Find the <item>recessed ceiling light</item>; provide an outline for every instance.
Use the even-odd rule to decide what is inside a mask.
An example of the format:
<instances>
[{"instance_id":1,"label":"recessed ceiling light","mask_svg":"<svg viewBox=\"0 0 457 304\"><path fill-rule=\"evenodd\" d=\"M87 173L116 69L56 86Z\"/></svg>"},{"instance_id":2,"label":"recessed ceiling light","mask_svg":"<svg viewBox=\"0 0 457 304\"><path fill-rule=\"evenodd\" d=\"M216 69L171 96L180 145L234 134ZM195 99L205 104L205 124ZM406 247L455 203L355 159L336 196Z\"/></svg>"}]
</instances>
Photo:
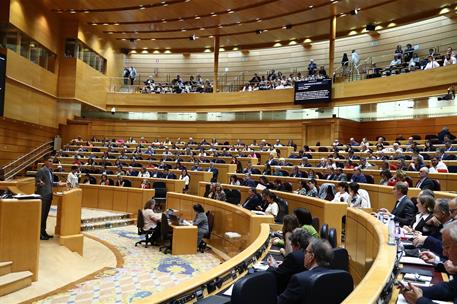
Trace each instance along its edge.
<instances>
[{"instance_id":1,"label":"recessed ceiling light","mask_svg":"<svg viewBox=\"0 0 457 304\"><path fill-rule=\"evenodd\" d=\"M396 25L396 23L392 22L391 22L386 26L389 27L395 27Z\"/></svg>"},{"instance_id":2,"label":"recessed ceiling light","mask_svg":"<svg viewBox=\"0 0 457 304\"><path fill-rule=\"evenodd\" d=\"M153 53L156 54L160 53L160 51L158 50L154 50Z\"/></svg>"},{"instance_id":3,"label":"recessed ceiling light","mask_svg":"<svg viewBox=\"0 0 457 304\"><path fill-rule=\"evenodd\" d=\"M168 54L172 53L171 50L165 50L164 53Z\"/></svg>"},{"instance_id":4,"label":"recessed ceiling light","mask_svg":"<svg viewBox=\"0 0 457 304\"><path fill-rule=\"evenodd\" d=\"M73 9L70 9L69 13L71 14L75 14L77 12Z\"/></svg>"},{"instance_id":5,"label":"recessed ceiling light","mask_svg":"<svg viewBox=\"0 0 457 304\"><path fill-rule=\"evenodd\" d=\"M119 26L117 25L121 25L117 22L112 25L114 25Z\"/></svg>"},{"instance_id":6,"label":"recessed ceiling light","mask_svg":"<svg viewBox=\"0 0 457 304\"><path fill-rule=\"evenodd\" d=\"M208 36L208 38L215 38L213 37L215 36L212 35Z\"/></svg>"},{"instance_id":7,"label":"recessed ceiling light","mask_svg":"<svg viewBox=\"0 0 457 304\"><path fill-rule=\"evenodd\" d=\"M278 47L282 46L282 44L278 42L274 44L273 47Z\"/></svg>"},{"instance_id":8,"label":"recessed ceiling light","mask_svg":"<svg viewBox=\"0 0 457 304\"><path fill-rule=\"evenodd\" d=\"M309 5L308 8L311 9L315 7L313 5Z\"/></svg>"},{"instance_id":9,"label":"recessed ceiling light","mask_svg":"<svg viewBox=\"0 0 457 304\"><path fill-rule=\"evenodd\" d=\"M139 8L140 10L144 10L146 8L142 5L140 5Z\"/></svg>"},{"instance_id":10,"label":"recessed ceiling light","mask_svg":"<svg viewBox=\"0 0 457 304\"><path fill-rule=\"evenodd\" d=\"M104 26L110 25L107 23L103 23Z\"/></svg>"},{"instance_id":11,"label":"recessed ceiling light","mask_svg":"<svg viewBox=\"0 0 457 304\"><path fill-rule=\"evenodd\" d=\"M177 21L182 22L185 20L181 18Z\"/></svg>"},{"instance_id":12,"label":"recessed ceiling light","mask_svg":"<svg viewBox=\"0 0 457 304\"><path fill-rule=\"evenodd\" d=\"M196 18L197 20L200 19L200 16L196 15L198 16L195 16L195 20Z\"/></svg>"},{"instance_id":13,"label":"recessed ceiling light","mask_svg":"<svg viewBox=\"0 0 457 304\"><path fill-rule=\"evenodd\" d=\"M230 11L227 13L231 14L235 13L235 11Z\"/></svg>"},{"instance_id":14,"label":"recessed ceiling light","mask_svg":"<svg viewBox=\"0 0 457 304\"><path fill-rule=\"evenodd\" d=\"M91 25L96 26L98 24L94 22L92 23L91 24Z\"/></svg>"},{"instance_id":15,"label":"recessed ceiling light","mask_svg":"<svg viewBox=\"0 0 457 304\"><path fill-rule=\"evenodd\" d=\"M186 32L186 29L181 29L181 32Z\"/></svg>"},{"instance_id":16,"label":"recessed ceiling light","mask_svg":"<svg viewBox=\"0 0 457 304\"><path fill-rule=\"evenodd\" d=\"M211 52L211 50L207 48L207 49L204 50L205 53Z\"/></svg>"},{"instance_id":17,"label":"recessed ceiling light","mask_svg":"<svg viewBox=\"0 0 457 304\"><path fill-rule=\"evenodd\" d=\"M137 53L137 51L135 50L131 50L130 53Z\"/></svg>"},{"instance_id":18,"label":"recessed ceiling light","mask_svg":"<svg viewBox=\"0 0 457 304\"><path fill-rule=\"evenodd\" d=\"M85 15L86 14L91 12L88 10L84 10Z\"/></svg>"},{"instance_id":19,"label":"recessed ceiling light","mask_svg":"<svg viewBox=\"0 0 457 304\"><path fill-rule=\"evenodd\" d=\"M257 23L258 22L262 22L262 19L258 18L256 18Z\"/></svg>"},{"instance_id":20,"label":"recessed ceiling light","mask_svg":"<svg viewBox=\"0 0 457 304\"><path fill-rule=\"evenodd\" d=\"M219 24L221 25L218 25L218 28L223 28L223 25Z\"/></svg>"},{"instance_id":21,"label":"recessed ceiling light","mask_svg":"<svg viewBox=\"0 0 457 304\"><path fill-rule=\"evenodd\" d=\"M153 41L157 39L154 38L150 38L150 40L152 40Z\"/></svg>"},{"instance_id":22,"label":"recessed ceiling light","mask_svg":"<svg viewBox=\"0 0 457 304\"><path fill-rule=\"evenodd\" d=\"M351 30L348 34L349 36L354 35L358 34L357 33L357 31L353 30Z\"/></svg>"},{"instance_id":23,"label":"recessed ceiling light","mask_svg":"<svg viewBox=\"0 0 457 304\"><path fill-rule=\"evenodd\" d=\"M112 32L108 32L109 35L110 33L110 35L114 33Z\"/></svg>"},{"instance_id":24,"label":"recessed ceiling light","mask_svg":"<svg viewBox=\"0 0 457 304\"><path fill-rule=\"evenodd\" d=\"M162 20L162 23L167 23L167 20Z\"/></svg>"},{"instance_id":25,"label":"recessed ceiling light","mask_svg":"<svg viewBox=\"0 0 457 304\"><path fill-rule=\"evenodd\" d=\"M441 14L445 14L450 12L450 9L446 7L444 8L442 8L439 13L441 16Z\"/></svg>"},{"instance_id":26,"label":"recessed ceiling light","mask_svg":"<svg viewBox=\"0 0 457 304\"><path fill-rule=\"evenodd\" d=\"M205 28L203 27L201 28L199 29L201 30L205 30Z\"/></svg>"},{"instance_id":27,"label":"recessed ceiling light","mask_svg":"<svg viewBox=\"0 0 457 304\"><path fill-rule=\"evenodd\" d=\"M240 49L237 47L235 47L231 50L236 51Z\"/></svg>"},{"instance_id":28,"label":"recessed ceiling light","mask_svg":"<svg viewBox=\"0 0 457 304\"><path fill-rule=\"evenodd\" d=\"M219 47L219 52L224 52L225 50L225 48L221 47L220 49Z\"/></svg>"},{"instance_id":29,"label":"recessed ceiling light","mask_svg":"<svg viewBox=\"0 0 457 304\"><path fill-rule=\"evenodd\" d=\"M211 17L216 17L218 15L215 13L211 13Z\"/></svg>"},{"instance_id":30,"label":"recessed ceiling light","mask_svg":"<svg viewBox=\"0 0 457 304\"><path fill-rule=\"evenodd\" d=\"M294 40L290 41L288 45L295 45L298 43Z\"/></svg>"},{"instance_id":31,"label":"recessed ceiling light","mask_svg":"<svg viewBox=\"0 0 457 304\"><path fill-rule=\"evenodd\" d=\"M125 38L120 39L124 41L127 39Z\"/></svg>"},{"instance_id":32,"label":"recessed ceiling light","mask_svg":"<svg viewBox=\"0 0 457 304\"><path fill-rule=\"evenodd\" d=\"M184 2L186 3L192 1L190 0L185 0Z\"/></svg>"}]
</instances>

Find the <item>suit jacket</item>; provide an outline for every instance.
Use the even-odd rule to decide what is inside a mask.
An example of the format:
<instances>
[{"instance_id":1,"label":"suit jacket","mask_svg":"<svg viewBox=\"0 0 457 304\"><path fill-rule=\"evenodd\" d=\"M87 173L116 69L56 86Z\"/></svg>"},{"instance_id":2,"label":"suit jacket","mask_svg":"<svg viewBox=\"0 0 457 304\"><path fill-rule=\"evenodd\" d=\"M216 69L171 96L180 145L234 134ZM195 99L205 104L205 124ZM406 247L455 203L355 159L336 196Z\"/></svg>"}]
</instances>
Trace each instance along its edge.
<instances>
[{"instance_id":1,"label":"suit jacket","mask_svg":"<svg viewBox=\"0 0 457 304\"><path fill-rule=\"evenodd\" d=\"M415 218L416 210L415 206L414 205L410 199L406 196L404 196L397 206L393 209L391 213L395 216L394 220L400 224L400 226L404 226L405 225L410 226L413 222Z\"/></svg>"},{"instance_id":2,"label":"suit jacket","mask_svg":"<svg viewBox=\"0 0 457 304\"><path fill-rule=\"evenodd\" d=\"M457 280L453 279L448 282L444 282L434 285L430 287L422 287L423 297L419 298L416 302L418 304L429 304L436 303L431 300L450 301L457 304Z\"/></svg>"},{"instance_id":3,"label":"suit jacket","mask_svg":"<svg viewBox=\"0 0 457 304\"><path fill-rule=\"evenodd\" d=\"M209 168L205 171L211 172L213 173L213 177L211 178L211 182L217 182L218 176L218 169L216 168Z\"/></svg>"},{"instance_id":4,"label":"suit jacket","mask_svg":"<svg viewBox=\"0 0 457 304\"><path fill-rule=\"evenodd\" d=\"M304 267L304 250L298 250L290 253L284 258L283 263L276 268L271 267L267 270L275 274L277 285L277 291L278 295L284 292L290 280L293 275L301 272L306 270Z\"/></svg>"},{"instance_id":5,"label":"suit jacket","mask_svg":"<svg viewBox=\"0 0 457 304\"><path fill-rule=\"evenodd\" d=\"M435 190L435 185L432 179L431 179L427 177L421 182L421 184L419 180L418 183L417 182L416 187L418 187L422 190L426 189L433 190L431 191Z\"/></svg>"},{"instance_id":6,"label":"suit jacket","mask_svg":"<svg viewBox=\"0 0 457 304\"><path fill-rule=\"evenodd\" d=\"M257 210L256 207L261 205L261 201L258 195L254 195L252 198L250 197L249 196L243 204L242 207L247 209L250 210Z\"/></svg>"},{"instance_id":7,"label":"suit jacket","mask_svg":"<svg viewBox=\"0 0 457 304\"><path fill-rule=\"evenodd\" d=\"M158 171L155 173L151 174L151 177L156 178L161 178L163 177L163 173L159 171Z\"/></svg>"},{"instance_id":8,"label":"suit jacket","mask_svg":"<svg viewBox=\"0 0 457 304\"><path fill-rule=\"evenodd\" d=\"M245 179L245 186L252 187L256 188L254 187L256 187L256 183L255 181L251 179L247 179L246 181Z\"/></svg>"},{"instance_id":9,"label":"suit jacket","mask_svg":"<svg viewBox=\"0 0 457 304\"><path fill-rule=\"evenodd\" d=\"M36 194L37 194L41 195L42 199L47 200L52 199L52 187L57 184L53 182L53 177L52 173L46 166L43 167L37 171L35 178L36 186Z\"/></svg>"},{"instance_id":10,"label":"suit jacket","mask_svg":"<svg viewBox=\"0 0 457 304\"><path fill-rule=\"evenodd\" d=\"M313 303L306 303L306 299L305 295L313 292L310 287L307 279L317 273L323 273L329 270L324 267L316 267L308 271L304 271L299 273L292 276L289 282L285 291L278 296L277 300L277 304L315 304ZM329 292L331 292L331 287L329 287Z\"/></svg>"},{"instance_id":11,"label":"suit jacket","mask_svg":"<svg viewBox=\"0 0 457 304\"><path fill-rule=\"evenodd\" d=\"M426 235L430 234L430 231L428 229L430 226L425 223L430 220L433 216L433 214L429 214L425 219L421 218L420 220L414 229L414 230L419 231L424 235ZM424 229L425 228L427 229Z\"/></svg>"},{"instance_id":12,"label":"suit jacket","mask_svg":"<svg viewBox=\"0 0 457 304\"><path fill-rule=\"evenodd\" d=\"M438 238L433 236L428 236L425 240L423 246L422 244L422 248L427 249L431 251L441 257L445 257L443 255L442 241Z\"/></svg>"}]
</instances>

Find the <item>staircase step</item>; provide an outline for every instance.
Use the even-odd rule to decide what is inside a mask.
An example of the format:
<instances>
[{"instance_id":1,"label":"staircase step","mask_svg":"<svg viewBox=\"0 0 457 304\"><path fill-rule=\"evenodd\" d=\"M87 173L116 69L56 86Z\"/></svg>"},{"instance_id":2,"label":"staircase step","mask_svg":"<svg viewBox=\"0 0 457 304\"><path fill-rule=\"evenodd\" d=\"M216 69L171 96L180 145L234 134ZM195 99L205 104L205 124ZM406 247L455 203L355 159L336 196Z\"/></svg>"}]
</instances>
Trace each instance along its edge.
<instances>
[{"instance_id":1,"label":"staircase step","mask_svg":"<svg viewBox=\"0 0 457 304\"><path fill-rule=\"evenodd\" d=\"M12 261L8 261L4 262L0 262L0 276L5 275L11 272Z\"/></svg>"},{"instance_id":2,"label":"staircase step","mask_svg":"<svg viewBox=\"0 0 457 304\"><path fill-rule=\"evenodd\" d=\"M121 213L117 215L115 214L111 216L99 217L95 217L91 218L81 219L81 223L82 225L90 223L105 222L109 221L124 220L133 218L131 213Z\"/></svg>"},{"instance_id":3,"label":"staircase step","mask_svg":"<svg viewBox=\"0 0 457 304\"><path fill-rule=\"evenodd\" d=\"M119 220L115 220L100 222L84 223L86 224L81 225L81 231L95 230L98 229L106 229L123 226L132 225L135 223L134 219L123 219Z\"/></svg>"},{"instance_id":4,"label":"staircase step","mask_svg":"<svg viewBox=\"0 0 457 304\"><path fill-rule=\"evenodd\" d=\"M29 271L23 271L19 272L15 272L0 276L0 296L2 296L18 290L26 287L31 285L32 281L32 276L33 274Z\"/></svg>"}]
</instances>

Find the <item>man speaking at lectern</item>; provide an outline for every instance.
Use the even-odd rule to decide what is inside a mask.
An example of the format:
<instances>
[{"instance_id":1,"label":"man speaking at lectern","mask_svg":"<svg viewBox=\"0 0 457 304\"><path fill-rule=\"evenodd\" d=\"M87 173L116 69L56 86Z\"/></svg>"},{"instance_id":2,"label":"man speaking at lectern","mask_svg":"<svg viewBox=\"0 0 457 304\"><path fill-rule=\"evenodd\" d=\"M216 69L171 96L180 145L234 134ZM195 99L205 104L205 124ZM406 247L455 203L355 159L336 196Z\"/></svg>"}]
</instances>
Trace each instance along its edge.
<instances>
[{"instance_id":1,"label":"man speaking at lectern","mask_svg":"<svg viewBox=\"0 0 457 304\"><path fill-rule=\"evenodd\" d=\"M52 158L48 158L45 162L43 167L37 171L35 178L36 186L36 194L39 194L41 197L42 206L41 219L41 225L40 240L47 240L53 236L47 234L46 229L46 224L53 196L53 192L52 190L53 186L65 186L65 183L61 182L54 182L52 172L51 170L53 161Z\"/></svg>"}]
</instances>

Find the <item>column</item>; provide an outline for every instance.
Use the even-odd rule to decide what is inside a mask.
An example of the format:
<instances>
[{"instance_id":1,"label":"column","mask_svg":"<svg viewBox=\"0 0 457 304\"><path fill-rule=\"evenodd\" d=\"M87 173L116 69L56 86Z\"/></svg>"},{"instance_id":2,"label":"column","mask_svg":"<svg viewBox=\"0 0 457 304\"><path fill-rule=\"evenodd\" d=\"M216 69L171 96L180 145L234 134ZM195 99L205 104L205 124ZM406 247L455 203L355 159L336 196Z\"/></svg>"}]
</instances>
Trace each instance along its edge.
<instances>
[{"instance_id":1,"label":"column","mask_svg":"<svg viewBox=\"0 0 457 304\"><path fill-rule=\"evenodd\" d=\"M219 48L220 42L219 44L220 39L219 35L215 35L214 38L214 66L213 87L213 93L217 93L218 89L219 89L218 80L218 76L219 56Z\"/></svg>"},{"instance_id":2,"label":"column","mask_svg":"<svg viewBox=\"0 0 457 304\"><path fill-rule=\"evenodd\" d=\"M331 79L333 79L334 67L335 48L336 30L336 17L337 16L333 15L330 20L330 29L329 34L330 32L329 39L329 65L328 74Z\"/></svg>"}]
</instances>

